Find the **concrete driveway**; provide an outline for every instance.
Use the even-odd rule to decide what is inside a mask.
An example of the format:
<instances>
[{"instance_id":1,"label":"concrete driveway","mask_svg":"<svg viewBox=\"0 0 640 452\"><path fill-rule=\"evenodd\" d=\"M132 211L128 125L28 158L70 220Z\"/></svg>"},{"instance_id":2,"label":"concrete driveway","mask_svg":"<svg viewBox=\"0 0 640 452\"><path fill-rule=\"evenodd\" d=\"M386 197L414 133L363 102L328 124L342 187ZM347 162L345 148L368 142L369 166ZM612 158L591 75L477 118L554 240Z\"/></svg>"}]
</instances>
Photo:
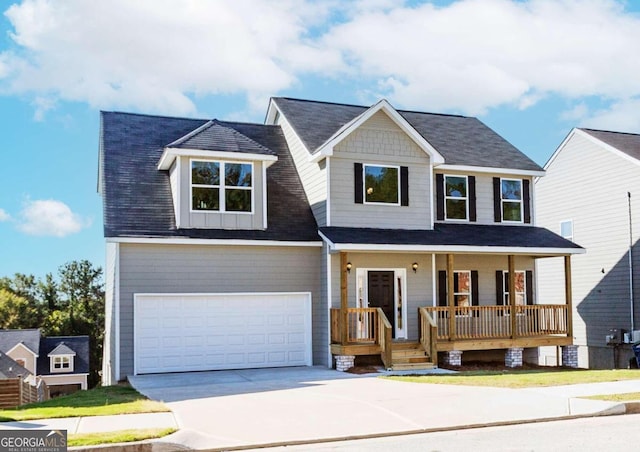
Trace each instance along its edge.
<instances>
[{"instance_id":1,"label":"concrete driveway","mask_svg":"<svg viewBox=\"0 0 640 452\"><path fill-rule=\"evenodd\" d=\"M602 412L612 408L614 404L568 397L531 390L523 390L399 382L380 378L370 374L361 376L342 373L321 367L300 367L296 368L242 370L135 376L130 378L131 384L148 397L166 402L175 415L181 430L164 440L197 449L228 448L255 445L294 443L326 439L350 438L406 432L419 432L456 427L553 418Z\"/></svg>"}]
</instances>

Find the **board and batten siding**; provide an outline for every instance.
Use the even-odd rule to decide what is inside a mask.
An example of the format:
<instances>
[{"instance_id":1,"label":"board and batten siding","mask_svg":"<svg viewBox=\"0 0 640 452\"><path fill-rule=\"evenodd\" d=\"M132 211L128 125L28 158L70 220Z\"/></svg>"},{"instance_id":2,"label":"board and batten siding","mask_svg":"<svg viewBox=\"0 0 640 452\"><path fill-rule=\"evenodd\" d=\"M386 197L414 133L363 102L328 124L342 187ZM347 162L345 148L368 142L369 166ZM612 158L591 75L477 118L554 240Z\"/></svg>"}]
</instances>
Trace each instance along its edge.
<instances>
[{"instance_id":1,"label":"board and batten siding","mask_svg":"<svg viewBox=\"0 0 640 452\"><path fill-rule=\"evenodd\" d=\"M264 229L263 220L263 161L253 161L252 184L252 213L215 212L191 211L191 170L190 157L179 157L180 162L177 167L180 172L178 179L179 187L180 228L228 229ZM224 159L217 159L214 161L228 161ZM230 158L229 162L237 162Z\"/></svg>"},{"instance_id":2,"label":"board and batten siding","mask_svg":"<svg viewBox=\"0 0 640 452\"><path fill-rule=\"evenodd\" d=\"M210 293L281 292L312 292L312 320L313 364L327 364L326 345L328 341L326 306L321 302L320 289L321 247L269 246L220 246L129 244L120 244L119 262L120 280L120 380L133 373L133 301L135 293Z\"/></svg>"},{"instance_id":3,"label":"board and batten siding","mask_svg":"<svg viewBox=\"0 0 640 452\"><path fill-rule=\"evenodd\" d=\"M383 228L428 229L431 225L431 189L430 160L428 155L381 110L366 121L335 147L333 156L330 163L330 192L331 226ZM355 186L354 163L408 166L409 206L355 203Z\"/></svg>"},{"instance_id":4,"label":"board and batten siding","mask_svg":"<svg viewBox=\"0 0 640 452\"><path fill-rule=\"evenodd\" d=\"M629 330L631 326L628 255L629 237L629 217L627 191L632 193L632 220L634 225L640 225L640 166L603 148L598 143L576 132L567 142L546 170L546 176L536 181L537 224L559 234L561 221L573 220L573 241L587 249L586 254L572 256L572 279L574 315L574 344L579 345L579 366L584 367L611 367L613 363L612 347L606 347L605 337L612 328ZM537 260L537 271L541 298L545 303L563 299L564 293L563 262L561 258ZM636 318L636 329L640 329L638 312L640 307L640 252L634 247ZM637 243L640 226L636 226L632 242Z\"/></svg>"},{"instance_id":5,"label":"board and batten siding","mask_svg":"<svg viewBox=\"0 0 640 452\"><path fill-rule=\"evenodd\" d=\"M295 131L285 117L281 113L277 123L281 128L288 145L291 154L306 195L319 228L327 225L326 207L327 197L326 160L316 163L309 161L310 153L314 150L307 150Z\"/></svg>"},{"instance_id":6,"label":"board and batten siding","mask_svg":"<svg viewBox=\"0 0 640 452\"><path fill-rule=\"evenodd\" d=\"M454 271L478 271L478 305L483 306L495 306L497 301L496 270L508 271L508 255L454 255ZM516 271L521 271L534 270L534 259L527 256L515 256L515 265ZM436 255L436 271L446 270L446 255ZM537 303L537 293L534 274L534 286L532 291L534 299L533 303Z\"/></svg>"}]
</instances>

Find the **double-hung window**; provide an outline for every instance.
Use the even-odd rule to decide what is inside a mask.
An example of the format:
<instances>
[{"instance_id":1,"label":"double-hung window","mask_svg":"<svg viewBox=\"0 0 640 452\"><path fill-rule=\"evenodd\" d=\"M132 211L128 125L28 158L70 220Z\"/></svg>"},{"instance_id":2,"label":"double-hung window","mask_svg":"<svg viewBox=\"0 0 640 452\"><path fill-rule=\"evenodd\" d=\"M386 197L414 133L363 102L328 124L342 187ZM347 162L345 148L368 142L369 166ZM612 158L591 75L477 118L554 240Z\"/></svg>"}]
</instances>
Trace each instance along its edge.
<instances>
[{"instance_id":1,"label":"double-hung window","mask_svg":"<svg viewBox=\"0 0 640 452\"><path fill-rule=\"evenodd\" d=\"M515 271L515 287L516 305L527 305L526 294L526 279L524 271ZM509 274L507 271L503 271L503 278L504 284L503 297L504 305L510 305L509 296Z\"/></svg>"},{"instance_id":2,"label":"double-hung window","mask_svg":"<svg viewBox=\"0 0 640 452\"><path fill-rule=\"evenodd\" d=\"M69 372L73 371L73 364L72 362L73 356L69 355L56 355L51 357L51 372Z\"/></svg>"},{"instance_id":3,"label":"double-hung window","mask_svg":"<svg viewBox=\"0 0 640 452\"><path fill-rule=\"evenodd\" d=\"M193 211L242 212L252 212L253 187L252 182L253 165L249 163L241 163L218 161L202 161L192 160L191 165L191 207Z\"/></svg>"},{"instance_id":4,"label":"double-hung window","mask_svg":"<svg viewBox=\"0 0 640 452\"><path fill-rule=\"evenodd\" d=\"M467 307L472 305L471 279L471 271L454 271L454 292L455 306L463 307Z\"/></svg>"},{"instance_id":5,"label":"double-hung window","mask_svg":"<svg viewBox=\"0 0 640 452\"><path fill-rule=\"evenodd\" d=\"M502 178L500 183L501 191L501 198L502 220L505 222L523 222L523 202L522 179L510 179Z\"/></svg>"},{"instance_id":6,"label":"double-hung window","mask_svg":"<svg viewBox=\"0 0 640 452\"><path fill-rule=\"evenodd\" d=\"M467 183L468 181L466 176L448 176L444 175L445 213L445 219L450 220L467 220L468 216L468 196Z\"/></svg>"},{"instance_id":7,"label":"double-hung window","mask_svg":"<svg viewBox=\"0 0 640 452\"><path fill-rule=\"evenodd\" d=\"M400 205L400 196L399 192L400 184L400 174L399 167L395 166L371 165L363 164L364 180L364 197L365 203L387 204Z\"/></svg>"}]
</instances>

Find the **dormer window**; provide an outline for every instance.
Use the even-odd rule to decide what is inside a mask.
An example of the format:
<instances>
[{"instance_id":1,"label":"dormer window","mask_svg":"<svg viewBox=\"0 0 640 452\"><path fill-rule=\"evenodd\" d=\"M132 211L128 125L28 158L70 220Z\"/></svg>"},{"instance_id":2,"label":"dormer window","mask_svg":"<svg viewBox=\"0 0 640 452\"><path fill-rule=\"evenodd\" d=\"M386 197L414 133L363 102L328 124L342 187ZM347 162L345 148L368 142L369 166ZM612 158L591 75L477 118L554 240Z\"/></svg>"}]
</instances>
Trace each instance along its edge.
<instances>
[{"instance_id":1,"label":"dormer window","mask_svg":"<svg viewBox=\"0 0 640 452\"><path fill-rule=\"evenodd\" d=\"M50 357L51 363L51 372L73 372L73 355L55 355Z\"/></svg>"},{"instance_id":2,"label":"dormer window","mask_svg":"<svg viewBox=\"0 0 640 452\"><path fill-rule=\"evenodd\" d=\"M212 211L216 212L253 213L253 186L252 182L253 164L219 161L191 160L191 211Z\"/></svg>"}]
</instances>

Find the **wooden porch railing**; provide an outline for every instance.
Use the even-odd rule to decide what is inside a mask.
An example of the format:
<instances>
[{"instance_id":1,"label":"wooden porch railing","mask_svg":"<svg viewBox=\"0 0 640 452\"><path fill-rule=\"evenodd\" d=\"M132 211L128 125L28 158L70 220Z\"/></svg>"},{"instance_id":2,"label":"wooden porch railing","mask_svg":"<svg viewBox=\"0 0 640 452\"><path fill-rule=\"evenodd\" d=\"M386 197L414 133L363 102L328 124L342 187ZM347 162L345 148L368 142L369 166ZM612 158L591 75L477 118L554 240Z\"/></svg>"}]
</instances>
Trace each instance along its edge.
<instances>
[{"instance_id":1,"label":"wooden porch railing","mask_svg":"<svg viewBox=\"0 0 640 452\"><path fill-rule=\"evenodd\" d=\"M428 352L432 362L437 367L437 346L438 328L436 322L430 312L426 308L422 307L419 310L420 334L420 342L424 350Z\"/></svg>"},{"instance_id":2,"label":"wooden porch railing","mask_svg":"<svg viewBox=\"0 0 640 452\"><path fill-rule=\"evenodd\" d=\"M392 327L381 308L349 308L347 311L347 334L348 344L366 344L379 345L381 356L383 363L386 367L390 367L392 363ZM341 343L342 335L341 311L338 307L330 309L331 333L331 343Z\"/></svg>"},{"instance_id":3,"label":"wooden porch railing","mask_svg":"<svg viewBox=\"0 0 640 452\"><path fill-rule=\"evenodd\" d=\"M515 334L512 334L511 306L471 306L454 308L455 321L451 323L449 317L450 307L426 307L425 310L434 316L437 326L437 340L494 339L516 337L530 337L556 335L568 335L568 310L566 305L517 305L515 309ZM451 335L451 324L455 329Z\"/></svg>"}]
</instances>

